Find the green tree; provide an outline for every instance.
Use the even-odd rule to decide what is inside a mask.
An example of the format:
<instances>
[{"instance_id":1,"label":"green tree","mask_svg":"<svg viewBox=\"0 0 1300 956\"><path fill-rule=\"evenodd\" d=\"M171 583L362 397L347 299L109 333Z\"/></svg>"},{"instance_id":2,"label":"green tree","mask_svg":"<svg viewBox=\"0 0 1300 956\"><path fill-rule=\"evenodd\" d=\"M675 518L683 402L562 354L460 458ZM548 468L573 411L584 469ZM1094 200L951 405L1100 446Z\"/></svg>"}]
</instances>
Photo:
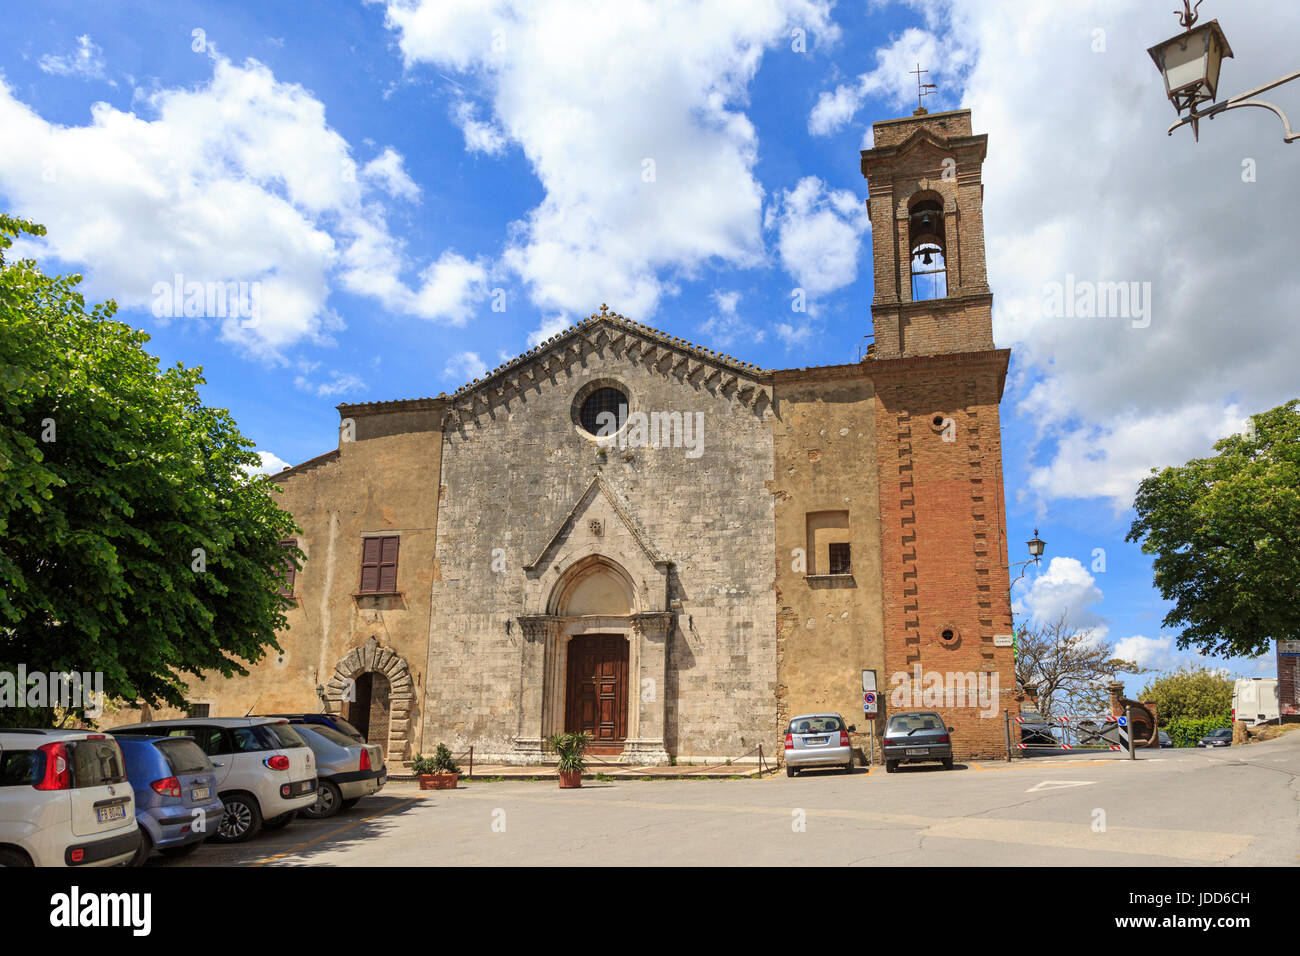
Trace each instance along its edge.
<instances>
[{"instance_id":1,"label":"green tree","mask_svg":"<svg viewBox=\"0 0 1300 956\"><path fill-rule=\"evenodd\" d=\"M1234 681L1219 671L1188 665L1149 681L1139 696L1140 700L1154 702L1157 708L1157 717L1162 727L1171 722L1211 718L1220 718L1231 709Z\"/></svg>"},{"instance_id":2,"label":"green tree","mask_svg":"<svg viewBox=\"0 0 1300 956\"><path fill-rule=\"evenodd\" d=\"M100 672L106 698L184 705L185 674L246 674L244 663L261 659L284 623L285 600L278 593L287 560L298 566L302 552L282 548L280 541L296 531L291 517L275 505L268 478L248 474L260 461L225 409L207 408L200 399L201 369L161 368L144 349L148 335L114 319L114 302L87 309L75 276L47 277L32 260L6 261L5 253L21 233L43 236L44 227L0 214L0 672ZM23 722L43 716L0 707L0 724Z\"/></svg>"},{"instance_id":3,"label":"green tree","mask_svg":"<svg viewBox=\"0 0 1300 956\"><path fill-rule=\"evenodd\" d=\"M1215 444L1216 456L1157 471L1142 481L1135 500L1136 517L1126 539L1142 542L1143 552L1154 555L1154 585L1173 606L1164 619L1164 627L1181 630L1177 640L1179 648L1196 647L1209 654L1256 656L1268 650L1273 639L1300 640L1300 491L1300 403L1300 398L1253 417L1245 434L1226 437Z\"/></svg>"}]
</instances>

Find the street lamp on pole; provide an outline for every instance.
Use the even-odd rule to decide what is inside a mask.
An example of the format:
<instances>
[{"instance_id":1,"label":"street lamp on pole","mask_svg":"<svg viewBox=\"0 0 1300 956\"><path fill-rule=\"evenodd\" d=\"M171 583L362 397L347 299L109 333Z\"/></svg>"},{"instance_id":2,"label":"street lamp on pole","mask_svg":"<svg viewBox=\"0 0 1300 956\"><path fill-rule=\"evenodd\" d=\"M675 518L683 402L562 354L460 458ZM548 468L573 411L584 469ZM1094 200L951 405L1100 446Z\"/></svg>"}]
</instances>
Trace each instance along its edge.
<instances>
[{"instance_id":1,"label":"street lamp on pole","mask_svg":"<svg viewBox=\"0 0 1300 956\"><path fill-rule=\"evenodd\" d=\"M1011 565L1010 568L1021 567L1021 572L1010 584L1009 591L1013 589L1015 584L1023 577L1029 564L1039 565L1046 546L1045 542L1039 538L1038 528L1035 528L1033 538L1027 544L1031 557L1025 561Z\"/></svg>"},{"instance_id":2,"label":"street lamp on pole","mask_svg":"<svg viewBox=\"0 0 1300 956\"><path fill-rule=\"evenodd\" d=\"M1300 133L1293 133L1286 115L1282 109L1270 102L1254 99L1256 95L1300 77L1300 69L1275 80L1217 103L1201 108L1202 104L1214 100L1218 91L1220 69L1225 58L1232 58L1233 54L1222 29L1215 19L1196 27L1201 0L1192 7L1191 0L1183 0L1185 10L1177 15L1185 31L1147 50L1164 78L1167 96L1182 119L1168 127L1168 134L1187 123L1192 126L1195 138L1199 141L1199 121L1232 109L1251 106L1267 109L1279 116L1284 128L1283 139L1288 143L1300 137Z\"/></svg>"}]
</instances>

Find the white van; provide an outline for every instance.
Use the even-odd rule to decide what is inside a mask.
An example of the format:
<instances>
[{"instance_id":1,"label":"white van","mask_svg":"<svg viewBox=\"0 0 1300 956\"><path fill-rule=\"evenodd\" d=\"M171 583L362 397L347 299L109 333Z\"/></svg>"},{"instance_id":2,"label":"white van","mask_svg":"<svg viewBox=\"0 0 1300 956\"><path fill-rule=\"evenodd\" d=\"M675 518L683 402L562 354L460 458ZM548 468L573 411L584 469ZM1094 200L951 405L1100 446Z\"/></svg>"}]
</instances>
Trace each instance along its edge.
<instances>
[{"instance_id":1,"label":"white van","mask_svg":"<svg viewBox=\"0 0 1300 956\"><path fill-rule=\"evenodd\" d=\"M317 797L317 774L313 752L284 718L187 718L155 721L111 728L114 735L190 736L205 751L215 767L217 792L226 810L211 839L226 843L238 843L252 838L263 829L275 829L289 824L299 811L315 805Z\"/></svg>"},{"instance_id":2,"label":"white van","mask_svg":"<svg viewBox=\"0 0 1300 956\"><path fill-rule=\"evenodd\" d=\"M1276 721L1279 717L1278 678L1251 678L1235 680L1232 708L1234 721L1245 721L1252 725L1269 721Z\"/></svg>"},{"instance_id":3,"label":"white van","mask_svg":"<svg viewBox=\"0 0 1300 956\"><path fill-rule=\"evenodd\" d=\"M83 730L0 729L0 866L109 866L125 863L134 857L140 842L133 792L118 743L106 734Z\"/></svg>"}]
</instances>

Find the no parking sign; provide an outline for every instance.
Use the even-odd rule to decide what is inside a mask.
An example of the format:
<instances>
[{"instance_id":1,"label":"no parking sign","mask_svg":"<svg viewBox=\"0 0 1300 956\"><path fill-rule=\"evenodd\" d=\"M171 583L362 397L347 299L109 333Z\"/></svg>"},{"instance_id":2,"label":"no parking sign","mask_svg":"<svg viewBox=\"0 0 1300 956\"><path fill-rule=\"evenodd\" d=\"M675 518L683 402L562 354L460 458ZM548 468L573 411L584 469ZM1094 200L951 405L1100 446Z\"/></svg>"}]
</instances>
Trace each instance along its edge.
<instances>
[{"instance_id":1,"label":"no parking sign","mask_svg":"<svg viewBox=\"0 0 1300 956\"><path fill-rule=\"evenodd\" d=\"M873 690L863 693L863 705L864 715L871 717L877 716L877 705L876 694Z\"/></svg>"}]
</instances>

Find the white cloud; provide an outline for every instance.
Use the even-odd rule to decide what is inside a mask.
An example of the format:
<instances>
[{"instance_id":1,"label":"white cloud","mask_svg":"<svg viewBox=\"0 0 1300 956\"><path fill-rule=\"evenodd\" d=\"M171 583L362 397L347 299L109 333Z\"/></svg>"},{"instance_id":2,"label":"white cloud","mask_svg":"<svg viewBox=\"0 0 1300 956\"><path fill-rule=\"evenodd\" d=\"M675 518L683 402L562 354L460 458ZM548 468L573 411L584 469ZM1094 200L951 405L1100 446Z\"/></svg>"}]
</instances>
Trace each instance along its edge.
<instances>
[{"instance_id":1,"label":"white cloud","mask_svg":"<svg viewBox=\"0 0 1300 956\"><path fill-rule=\"evenodd\" d=\"M783 266L810 298L825 295L853 282L857 276L857 264L862 245L862 235L870 225L865 203L848 190L831 190L816 176L808 176L800 180L793 190L785 190L779 199L769 207L765 219L768 226L778 231L777 246Z\"/></svg>"},{"instance_id":2,"label":"white cloud","mask_svg":"<svg viewBox=\"0 0 1300 956\"><path fill-rule=\"evenodd\" d=\"M896 111L909 111L917 107L917 64L929 72L921 77L922 83L935 83L940 89L928 92L922 102L933 111L940 100L954 102L959 99L957 88L970 65L970 52L956 40L914 27L906 30L888 45L875 50L876 64L874 69L859 76L855 84L840 84L832 91L823 91L809 116L808 128L811 135L826 135L836 132L853 120L868 98L880 101Z\"/></svg>"},{"instance_id":3,"label":"white cloud","mask_svg":"<svg viewBox=\"0 0 1300 956\"><path fill-rule=\"evenodd\" d=\"M1106 627L1104 620L1090 608L1104 597L1093 576L1076 558L1057 557L1050 560L1047 570L1034 577L1024 579L1016 585L1015 613L1029 615L1036 624L1053 623L1063 617L1067 627L1094 632L1095 638L1105 637Z\"/></svg>"},{"instance_id":4,"label":"white cloud","mask_svg":"<svg viewBox=\"0 0 1300 956\"><path fill-rule=\"evenodd\" d=\"M1285 210L1300 207L1300 178L1293 175L1295 145L1282 144L1278 120L1264 110L1236 110L1202 126L1198 144L1187 127L1165 136L1175 115L1145 48L1178 32L1177 22L1161 7L1082 0L1068 4L934 4L926 9L932 28L955 41L975 128L990 138L984 171L987 250L997 343L1016 350L1009 400L1040 430L1029 487L1042 499L1105 497L1119 510L1129 507L1136 483L1149 469L1209 453L1214 438L1240 428L1240 418L1296 396L1294 356L1300 352L1300 324L1291 321L1300 287ZM1220 99L1295 68L1292 38L1300 33L1300 6L1241 0L1224 26L1238 58L1224 63ZM1081 281L1151 283L1150 325L1128 318L1054 318L1044 314L1044 289L1070 275ZM1294 117L1300 113L1300 91L1287 86L1269 93ZM1243 182L1244 161L1256 165L1256 182Z\"/></svg>"},{"instance_id":5,"label":"white cloud","mask_svg":"<svg viewBox=\"0 0 1300 956\"><path fill-rule=\"evenodd\" d=\"M83 79L105 79L105 62L102 55L102 49L92 41L89 35L82 35L77 38L77 47L76 51L64 56L45 54L38 61L39 68L44 72L55 75L77 77Z\"/></svg>"},{"instance_id":6,"label":"white cloud","mask_svg":"<svg viewBox=\"0 0 1300 956\"><path fill-rule=\"evenodd\" d=\"M722 292L717 290L712 296L715 307L714 313L697 328L715 350L731 350L735 344L754 345L761 343L766 337L765 331L755 326L738 313L738 306L741 296L737 291Z\"/></svg>"},{"instance_id":7,"label":"white cloud","mask_svg":"<svg viewBox=\"0 0 1300 956\"><path fill-rule=\"evenodd\" d=\"M707 261L745 268L763 262L761 219L762 189L756 179L757 133L744 112L748 85L767 49L787 50L790 31L797 26L828 40L836 35L825 0L759 0L741 5L717 0L681 6L632 0L601 6L569 0L546 4L509 0L390 0L386 12L408 68L428 65L460 75L490 103L489 132L478 131L472 110L457 116L469 150L498 148L497 132L521 147L546 193L541 203L516 225L503 260L523 280L534 303L550 314L581 315L603 300L624 314L648 321L677 275L688 276Z\"/></svg>"},{"instance_id":8,"label":"white cloud","mask_svg":"<svg viewBox=\"0 0 1300 956\"><path fill-rule=\"evenodd\" d=\"M811 340L814 329L808 322L798 326L788 323L778 323L776 327L777 334L788 349L807 344Z\"/></svg>"},{"instance_id":9,"label":"white cloud","mask_svg":"<svg viewBox=\"0 0 1300 956\"><path fill-rule=\"evenodd\" d=\"M323 398L333 398L352 392L364 390L366 386L364 381L354 374L333 370L328 381L322 382L313 382L307 374L300 374L295 379L295 386L302 390ZM314 363L307 367L308 371L314 369L318 363Z\"/></svg>"},{"instance_id":10,"label":"white cloud","mask_svg":"<svg viewBox=\"0 0 1300 956\"><path fill-rule=\"evenodd\" d=\"M477 109L473 103L462 100L457 103L453 112L453 119L464 134L466 149L470 152L481 152L491 155L498 155L504 152L508 141L504 132L497 126L491 123L486 123L478 119Z\"/></svg>"},{"instance_id":11,"label":"white cloud","mask_svg":"<svg viewBox=\"0 0 1300 956\"><path fill-rule=\"evenodd\" d=\"M477 352L465 351L457 354L447 361L443 371L444 379L457 383L457 387L485 375L489 367L483 362Z\"/></svg>"},{"instance_id":12,"label":"white cloud","mask_svg":"<svg viewBox=\"0 0 1300 956\"><path fill-rule=\"evenodd\" d=\"M361 172L366 179L377 184L392 196L414 202L419 199L420 190L404 169L404 158L391 147L387 147L381 154L362 167Z\"/></svg>"},{"instance_id":13,"label":"white cloud","mask_svg":"<svg viewBox=\"0 0 1300 956\"><path fill-rule=\"evenodd\" d=\"M394 311L457 323L464 322L481 287L482 264L471 264L449 252L425 269L416 288L409 287L401 275L414 267L388 229L383 208L369 191L376 185L409 199L414 185L403 171L401 157L390 149L358 171L348 143L326 123L324 105L301 86L277 81L268 68L251 59L240 67L214 55L212 80L192 88L159 90L136 98L152 119L95 103L88 126L51 124L26 105L0 79L0 139L24 143L24 150L0 150L0 189L12 209L49 227L47 237L22 251L85 266L87 295L114 298L125 308L149 308L155 285L181 274L186 282L259 282L261 311L255 323L231 316L219 321L222 338L250 354L283 359L286 348L301 342L327 343L342 323L326 304L333 285L377 299Z\"/></svg>"},{"instance_id":14,"label":"white cloud","mask_svg":"<svg viewBox=\"0 0 1300 956\"><path fill-rule=\"evenodd\" d=\"M1151 638L1140 635L1135 635L1116 641L1114 645L1114 657L1134 662L1140 667L1158 670L1169 670L1178 666L1182 661L1176 648L1173 636Z\"/></svg>"},{"instance_id":15,"label":"white cloud","mask_svg":"<svg viewBox=\"0 0 1300 956\"><path fill-rule=\"evenodd\" d=\"M257 468L244 468L247 474L275 474L289 466L290 464L269 451L257 451L262 463Z\"/></svg>"}]
</instances>

